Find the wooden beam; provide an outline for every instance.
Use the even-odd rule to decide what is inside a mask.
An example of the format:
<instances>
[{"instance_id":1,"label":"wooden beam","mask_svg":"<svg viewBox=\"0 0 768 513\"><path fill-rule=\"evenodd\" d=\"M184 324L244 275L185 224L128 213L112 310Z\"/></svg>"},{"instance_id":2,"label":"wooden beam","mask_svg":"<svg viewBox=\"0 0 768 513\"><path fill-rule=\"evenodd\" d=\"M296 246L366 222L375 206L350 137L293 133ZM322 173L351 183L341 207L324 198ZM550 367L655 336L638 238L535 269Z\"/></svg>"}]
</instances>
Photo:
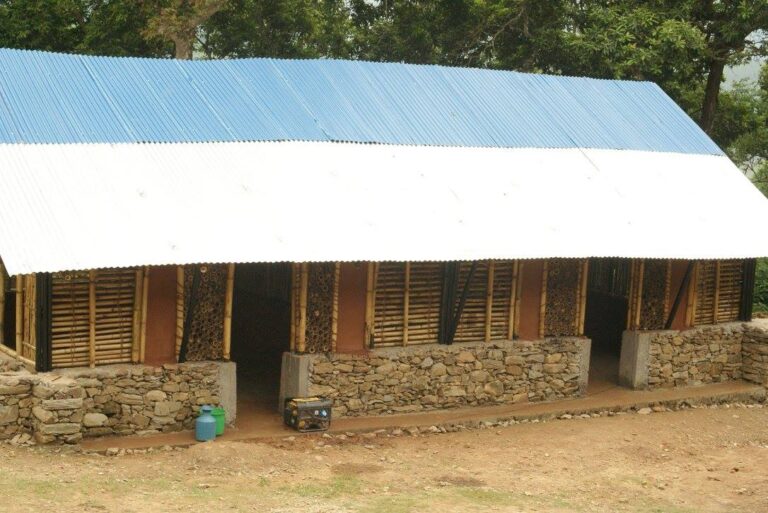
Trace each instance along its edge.
<instances>
[{"instance_id":1,"label":"wooden beam","mask_svg":"<svg viewBox=\"0 0 768 513\"><path fill-rule=\"evenodd\" d=\"M695 319L696 315L698 280L700 269L700 265L698 261L695 261L693 265L693 273L691 277L692 283L688 288L688 301L686 313L686 326L690 327L695 325Z\"/></svg>"},{"instance_id":2,"label":"wooden beam","mask_svg":"<svg viewBox=\"0 0 768 513\"><path fill-rule=\"evenodd\" d=\"M581 273L581 280L579 294L579 312L577 334L579 336L583 336L584 332L586 311L586 305L588 290L589 259L585 259L582 264Z\"/></svg>"},{"instance_id":3,"label":"wooden beam","mask_svg":"<svg viewBox=\"0 0 768 513\"><path fill-rule=\"evenodd\" d=\"M331 343L331 352L336 352L338 336L338 326L339 304L339 297L340 277L341 263L336 261L334 271L333 298L332 304Z\"/></svg>"},{"instance_id":4,"label":"wooden beam","mask_svg":"<svg viewBox=\"0 0 768 513\"><path fill-rule=\"evenodd\" d=\"M23 315L24 301L23 288L24 279L22 275L16 275L16 293L15 316L15 339L16 351L18 355L22 356L23 332Z\"/></svg>"},{"instance_id":5,"label":"wooden beam","mask_svg":"<svg viewBox=\"0 0 768 513\"><path fill-rule=\"evenodd\" d=\"M490 342L491 338L493 299L495 265L495 261L491 260L488 264L487 282L486 291L485 325L485 341L486 343Z\"/></svg>"},{"instance_id":6,"label":"wooden beam","mask_svg":"<svg viewBox=\"0 0 768 513\"><path fill-rule=\"evenodd\" d=\"M227 271L225 297L224 328L223 339L223 352L222 357L224 361L229 361L231 357L231 338L232 322L233 300L234 288L235 268L235 264L231 263L227 265Z\"/></svg>"},{"instance_id":7,"label":"wooden beam","mask_svg":"<svg viewBox=\"0 0 768 513\"><path fill-rule=\"evenodd\" d=\"M716 259L715 264L715 276L713 306L713 316L712 320L713 324L717 324L718 320L718 310L720 290L721 266L721 261Z\"/></svg>"},{"instance_id":8,"label":"wooden beam","mask_svg":"<svg viewBox=\"0 0 768 513\"><path fill-rule=\"evenodd\" d=\"M519 331L521 312L522 285L523 281L524 265L524 261L516 261L517 265L517 273L516 278L517 280L515 290L515 310L514 315L513 338L518 335Z\"/></svg>"},{"instance_id":9,"label":"wooden beam","mask_svg":"<svg viewBox=\"0 0 768 513\"><path fill-rule=\"evenodd\" d=\"M299 313L298 338L297 351L301 353L305 352L306 348L307 309L308 293L308 283L309 267L308 263L302 263L301 266L300 287L299 294Z\"/></svg>"},{"instance_id":10,"label":"wooden beam","mask_svg":"<svg viewBox=\"0 0 768 513\"><path fill-rule=\"evenodd\" d=\"M408 343L408 340L410 299L410 293L411 263L406 261L404 271L404 276L403 319L403 344L405 347Z\"/></svg>"},{"instance_id":11,"label":"wooden beam","mask_svg":"<svg viewBox=\"0 0 768 513\"><path fill-rule=\"evenodd\" d=\"M374 325L376 285L376 278L378 271L378 264L373 262L369 262L367 272L366 300L365 325L366 347L373 347L374 331L375 327Z\"/></svg>"},{"instance_id":12,"label":"wooden beam","mask_svg":"<svg viewBox=\"0 0 768 513\"><path fill-rule=\"evenodd\" d=\"M52 367L51 335L52 333L51 316L52 298L52 277L50 273L39 273L29 277L34 283L31 288L34 290L34 322L32 328L34 332L34 355L35 367L37 371L50 371Z\"/></svg>"},{"instance_id":13,"label":"wooden beam","mask_svg":"<svg viewBox=\"0 0 768 513\"><path fill-rule=\"evenodd\" d=\"M184 323L185 288L185 271L184 266L178 265L176 271L176 325L175 348L175 354L177 358L180 350L183 335Z\"/></svg>"},{"instance_id":14,"label":"wooden beam","mask_svg":"<svg viewBox=\"0 0 768 513\"><path fill-rule=\"evenodd\" d=\"M637 282L637 294L635 316L634 320L636 329L640 329L641 318L642 308L642 299L644 280L644 270L645 260L641 259L638 265L639 268Z\"/></svg>"},{"instance_id":15,"label":"wooden beam","mask_svg":"<svg viewBox=\"0 0 768 513\"><path fill-rule=\"evenodd\" d=\"M515 332L515 315L518 297L517 288L519 265L519 261L515 260L511 262L512 266L512 275L510 287L510 291L509 306L507 324L507 340L513 340Z\"/></svg>"},{"instance_id":16,"label":"wooden beam","mask_svg":"<svg viewBox=\"0 0 768 513\"><path fill-rule=\"evenodd\" d=\"M138 363L140 359L141 331L142 309L142 304L143 296L142 292L143 280L143 270L138 268L135 272L135 286L133 312L133 337L131 359L133 363Z\"/></svg>"},{"instance_id":17,"label":"wooden beam","mask_svg":"<svg viewBox=\"0 0 768 513\"><path fill-rule=\"evenodd\" d=\"M548 260L545 260L543 265L542 280L540 299L539 326L539 338L545 338L545 327L546 305L547 292L548 272Z\"/></svg>"},{"instance_id":18,"label":"wooden beam","mask_svg":"<svg viewBox=\"0 0 768 513\"><path fill-rule=\"evenodd\" d=\"M149 280L150 268L145 266L142 278L142 290L141 313L140 335L139 356L139 363L145 363L146 346L147 324L147 312L148 298Z\"/></svg>"},{"instance_id":19,"label":"wooden beam","mask_svg":"<svg viewBox=\"0 0 768 513\"><path fill-rule=\"evenodd\" d=\"M297 330L298 302L298 285L300 270L300 265L296 263L291 263L291 282L290 305L290 352L296 352L297 342L296 338Z\"/></svg>"},{"instance_id":20,"label":"wooden beam","mask_svg":"<svg viewBox=\"0 0 768 513\"><path fill-rule=\"evenodd\" d=\"M89 283L88 288L89 294L88 305L89 342L89 365L91 368L95 367L96 361L96 286L97 272L94 270L89 270Z\"/></svg>"},{"instance_id":21,"label":"wooden beam","mask_svg":"<svg viewBox=\"0 0 768 513\"><path fill-rule=\"evenodd\" d=\"M666 321L664 329L669 330L672 326L684 294L689 291L691 278L695 265L695 261L690 261L677 292L673 303L672 308Z\"/></svg>"}]
</instances>

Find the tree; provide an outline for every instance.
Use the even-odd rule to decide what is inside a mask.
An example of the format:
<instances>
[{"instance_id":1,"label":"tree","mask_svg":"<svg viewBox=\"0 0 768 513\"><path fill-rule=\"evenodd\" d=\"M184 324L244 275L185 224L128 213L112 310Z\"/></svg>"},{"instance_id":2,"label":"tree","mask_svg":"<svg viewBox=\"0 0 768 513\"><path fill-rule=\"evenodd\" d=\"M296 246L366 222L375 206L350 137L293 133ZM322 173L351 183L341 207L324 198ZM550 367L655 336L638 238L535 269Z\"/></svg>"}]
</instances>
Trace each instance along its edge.
<instances>
[{"instance_id":1,"label":"tree","mask_svg":"<svg viewBox=\"0 0 768 513\"><path fill-rule=\"evenodd\" d=\"M46 0L31 0L23 1L1 0L0 5L0 46L4 47L66 52L73 52L78 48L83 39L85 24L87 20L88 4L87 0L60 0L53 2Z\"/></svg>"},{"instance_id":2,"label":"tree","mask_svg":"<svg viewBox=\"0 0 768 513\"><path fill-rule=\"evenodd\" d=\"M691 18L705 36L706 46L706 63L707 76L701 108L700 125L708 133L713 132L719 95L725 67L764 51L762 44L757 44L749 37L757 31L768 29L768 0L705 0L689 2Z\"/></svg>"},{"instance_id":3,"label":"tree","mask_svg":"<svg viewBox=\"0 0 768 513\"><path fill-rule=\"evenodd\" d=\"M149 38L156 37L171 41L174 45L175 58L180 59L192 59L195 44L200 26L216 13L222 10L226 4L226 0L170 0L170 5L160 9L159 13L149 19L144 35Z\"/></svg>"},{"instance_id":4,"label":"tree","mask_svg":"<svg viewBox=\"0 0 768 513\"><path fill-rule=\"evenodd\" d=\"M84 26L83 39L77 47L77 52L99 55L124 56L166 56L171 54L171 46L158 37L144 37L150 19L163 5L163 0L91 0L88 7L89 16Z\"/></svg>"}]
</instances>

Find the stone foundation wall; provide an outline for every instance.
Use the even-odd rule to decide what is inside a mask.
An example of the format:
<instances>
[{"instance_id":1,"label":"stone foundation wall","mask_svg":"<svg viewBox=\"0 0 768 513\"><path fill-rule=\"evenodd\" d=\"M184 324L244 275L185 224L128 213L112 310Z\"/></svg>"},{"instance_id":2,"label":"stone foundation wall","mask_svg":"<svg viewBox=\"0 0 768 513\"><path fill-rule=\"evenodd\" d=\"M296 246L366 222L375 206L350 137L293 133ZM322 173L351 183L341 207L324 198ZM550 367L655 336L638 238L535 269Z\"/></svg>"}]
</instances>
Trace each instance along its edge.
<instances>
[{"instance_id":1,"label":"stone foundation wall","mask_svg":"<svg viewBox=\"0 0 768 513\"><path fill-rule=\"evenodd\" d=\"M658 331L650 332L648 384L650 388L695 385L740 379L742 375L742 341L744 330L744 323L729 323L718 325L700 327L683 331Z\"/></svg>"},{"instance_id":2,"label":"stone foundation wall","mask_svg":"<svg viewBox=\"0 0 768 513\"><path fill-rule=\"evenodd\" d=\"M591 341L584 338L563 338L537 341L520 341L489 343L416 346L401 348L381 348L363 356L336 354L310 356L308 395L321 395L334 399L334 416L351 416L399 413L465 406L488 405L526 401L539 401L575 397L585 392Z\"/></svg>"},{"instance_id":3,"label":"stone foundation wall","mask_svg":"<svg viewBox=\"0 0 768 513\"><path fill-rule=\"evenodd\" d=\"M768 387L768 319L756 321L745 325L744 338L742 344L742 374L744 379Z\"/></svg>"},{"instance_id":4,"label":"stone foundation wall","mask_svg":"<svg viewBox=\"0 0 768 513\"><path fill-rule=\"evenodd\" d=\"M0 440L19 436L33 437L37 443L65 442L74 444L84 436L97 436L117 434L146 434L174 431L192 427L201 404L219 405L223 397L231 397L234 384L234 364L221 362L191 362L160 367L137 365L116 365L85 369L70 369L32 375L26 371L0 374ZM225 405L234 411L234 404Z\"/></svg>"}]
</instances>

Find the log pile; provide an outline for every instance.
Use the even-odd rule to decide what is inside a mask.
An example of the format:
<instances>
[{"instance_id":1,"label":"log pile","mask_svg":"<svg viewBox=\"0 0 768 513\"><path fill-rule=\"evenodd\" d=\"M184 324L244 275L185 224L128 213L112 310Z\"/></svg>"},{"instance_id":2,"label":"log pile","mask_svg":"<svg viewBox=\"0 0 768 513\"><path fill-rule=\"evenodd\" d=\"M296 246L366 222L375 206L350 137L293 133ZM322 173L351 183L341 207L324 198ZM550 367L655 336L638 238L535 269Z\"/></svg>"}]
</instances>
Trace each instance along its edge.
<instances>
[{"instance_id":1,"label":"log pile","mask_svg":"<svg viewBox=\"0 0 768 513\"><path fill-rule=\"evenodd\" d=\"M219 360L223 357L224 320L228 265L201 265L200 278L190 332L187 354L187 361ZM184 297L186 298L184 310L184 315L188 315L193 276L199 266L186 266L184 271L185 289Z\"/></svg>"},{"instance_id":2,"label":"log pile","mask_svg":"<svg viewBox=\"0 0 768 513\"><path fill-rule=\"evenodd\" d=\"M581 282L583 261L575 259L552 259L547 262L546 279L546 291L544 319L544 336L550 337L563 336L577 336L579 329L579 313Z\"/></svg>"},{"instance_id":3,"label":"log pile","mask_svg":"<svg viewBox=\"0 0 768 513\"><path fill-rule=\"evenodd\" d=\"M647 259L643 267L643 283L641 297L639 330L656 330L664 328L668 306L671 267L671 260Z\"/></svg>"}]
</instances>

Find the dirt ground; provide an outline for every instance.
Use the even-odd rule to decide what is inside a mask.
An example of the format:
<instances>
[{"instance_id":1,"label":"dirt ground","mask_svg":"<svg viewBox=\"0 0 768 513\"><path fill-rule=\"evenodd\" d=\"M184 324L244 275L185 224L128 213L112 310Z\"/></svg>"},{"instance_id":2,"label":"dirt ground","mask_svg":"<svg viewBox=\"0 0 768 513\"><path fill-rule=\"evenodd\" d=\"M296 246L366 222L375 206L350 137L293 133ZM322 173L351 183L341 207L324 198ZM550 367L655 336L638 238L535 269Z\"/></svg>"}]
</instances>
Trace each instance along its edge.
<instances>
[{"instance_id":1,"label":"dirt ground","mask_svg":"<svg viewBox=\"0 0 768 513\"><path fill-rule=\"evenodd\" d=\"M614 512L768 512L768 407L722 407L717 408L568 420L422 436L329 439L314 435L263 443L220 442L197 445L190 448L109 457L95 454L80 454L61 449L0 447L0 512L172 511L270 512L472 512L476 511L523 512L609 511Z\"/></svg>"}]
</instances>

